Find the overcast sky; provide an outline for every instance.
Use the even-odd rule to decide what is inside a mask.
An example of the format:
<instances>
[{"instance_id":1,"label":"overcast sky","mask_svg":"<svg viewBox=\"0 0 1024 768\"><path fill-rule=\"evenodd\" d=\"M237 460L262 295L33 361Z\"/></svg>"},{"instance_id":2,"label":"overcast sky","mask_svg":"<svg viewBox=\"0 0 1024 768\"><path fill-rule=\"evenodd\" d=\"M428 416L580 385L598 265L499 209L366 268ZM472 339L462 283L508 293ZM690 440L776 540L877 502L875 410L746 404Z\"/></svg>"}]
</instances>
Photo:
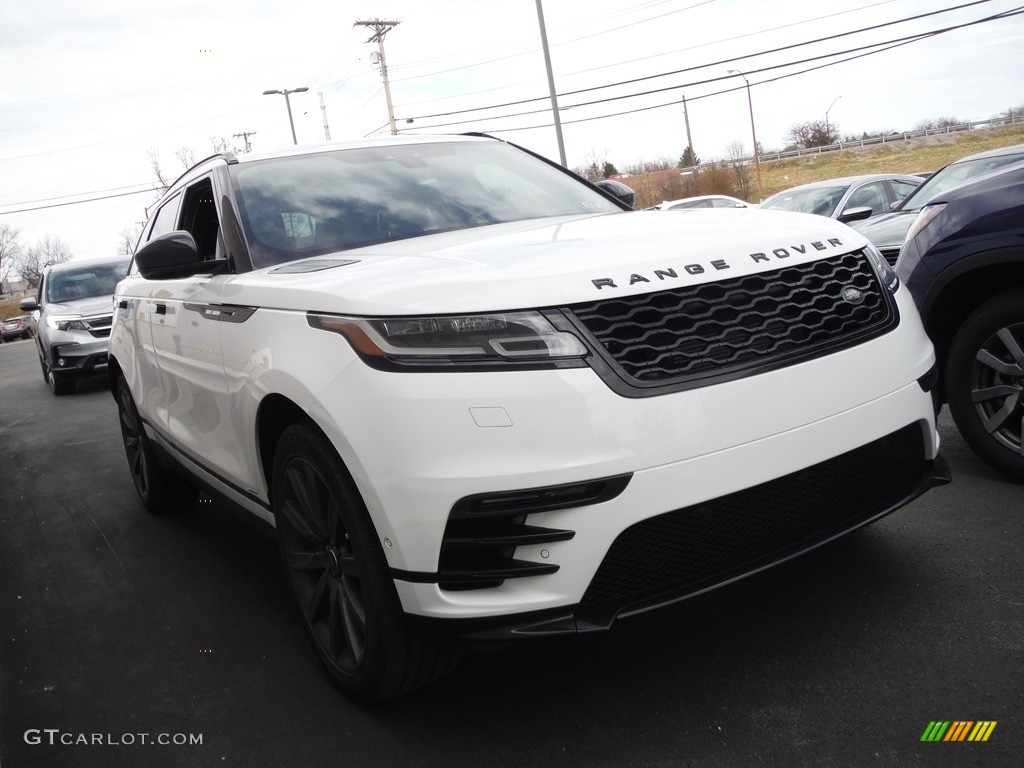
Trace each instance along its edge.
<instances>
[{"instance_id":1,"label":"overcast sky","mask_svg":"<svg viewBox=\"0 0 1024 768\"><path fill-rule=\"evenodd\" d=\"M120 233L142 219L155 198L149 152L157 152L165 173L175 178L183 169L175 153L186 147L198 159L213 153L211 137L229 140L241 151L247 139L256 153L292 144L284 97L263 90L310 88L290 97L299 144L324 142L326 120L332 141L389 133L386 103L371 30L355 22L373 20L399 22L384 39L398 130L431 133L485 131L559 159L535 0L384 0L339 2L260 0L145 3L123 0L6 2L0 12L0 222L19 229L23 246L47 234L64 239L77 259L117 253ZM620 168L645 160L678 159L686 145L682 96L686 96L693 147L702 161L725 158L737 143L748 152L753 144L744 81L727 70L742 70L749 79L757 137L765 150L783 148L792 125L826 118L846 136L886 129L911 130L924 120L946 117L982 121L1023 105L1024 15L965 25L1023 7L1013 0L992 0L966 5L956 0L839 0L829 3L783 0L544 0L543 9L569 167L607 159ZM960 28L885 50L882 44L951 27ZM44 207L102 197L90 203Z\"/></svg>"}]
</instances>

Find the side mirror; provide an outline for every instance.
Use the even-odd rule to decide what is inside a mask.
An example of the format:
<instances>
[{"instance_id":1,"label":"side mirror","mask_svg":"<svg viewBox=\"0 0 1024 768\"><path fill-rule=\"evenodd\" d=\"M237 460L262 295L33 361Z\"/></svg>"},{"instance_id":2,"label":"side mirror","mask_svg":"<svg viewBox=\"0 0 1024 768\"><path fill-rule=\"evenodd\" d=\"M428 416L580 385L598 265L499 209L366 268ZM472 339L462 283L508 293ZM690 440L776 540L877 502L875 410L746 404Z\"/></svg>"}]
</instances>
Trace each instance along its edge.
<instances>
[{"instance_id":1,"label":"side mirror","mask_svg":"<svg viewBox=\"0 0 1024 768\"><path fill-rule=\"evenodd\" d=\"M859 221L868 218L872 215L872 208L868 207L856 207L846 209L837 217L839 222L846 223L854 221Z\"/></svg>"},{"instance_id":2,"label":"side mirror","mask_svg":"<svg viewBox=\"0 0 1024 768\"><path fill-rule=\"evenodd\" d=\"M28 312L39 310L38 298L30 297L21 300L19 304L21 311Z\"/></svg>"},{"instance_id":3,"label":"side mirror","mask_svg":"<svg viewBox=\"0 0 1024 768\"><path fill-rule=\"evenodd\" d=\"M227 267L227 260L200 261L196 243L189 231L177 230L156 237L136 252L135 261L143 278L150 280L176 279L199 274L218 273Z\"/></svg>"},{"instance_id":4,"label":"side mirror","mask_svg":"<svg viewBox=\"0 0 1024 768\"><path fill-rule=\"evenodd\" d=\"M634 190L622 183L612 179L604 179L596 182L597 186L610 195L631 208L634 206L635 198Z\"/></svg>"}]
</instances>

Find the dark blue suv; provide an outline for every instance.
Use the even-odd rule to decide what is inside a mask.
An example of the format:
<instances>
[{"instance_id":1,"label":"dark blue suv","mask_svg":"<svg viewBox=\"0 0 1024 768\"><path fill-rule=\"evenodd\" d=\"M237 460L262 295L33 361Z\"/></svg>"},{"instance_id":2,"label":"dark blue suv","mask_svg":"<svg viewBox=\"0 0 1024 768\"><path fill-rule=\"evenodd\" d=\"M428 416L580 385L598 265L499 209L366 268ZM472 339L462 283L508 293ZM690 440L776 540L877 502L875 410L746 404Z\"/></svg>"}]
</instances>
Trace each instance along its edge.
<instances>
[{"instance_id":1,"label":"dark blue suv","mask_svg":"<svg viewBox=\"0 0 1024 768\"><path fill-rule=\"evenodd\" d=\"M947 403L960 432L975 451L994 468L1020 482L1024 482L1024 228L1024 166L1017 164L942 193L924 206L909 231L896 266L896 272L911 292L937 351L941 379L938 396Z\"/></svg>"}]
</instances>

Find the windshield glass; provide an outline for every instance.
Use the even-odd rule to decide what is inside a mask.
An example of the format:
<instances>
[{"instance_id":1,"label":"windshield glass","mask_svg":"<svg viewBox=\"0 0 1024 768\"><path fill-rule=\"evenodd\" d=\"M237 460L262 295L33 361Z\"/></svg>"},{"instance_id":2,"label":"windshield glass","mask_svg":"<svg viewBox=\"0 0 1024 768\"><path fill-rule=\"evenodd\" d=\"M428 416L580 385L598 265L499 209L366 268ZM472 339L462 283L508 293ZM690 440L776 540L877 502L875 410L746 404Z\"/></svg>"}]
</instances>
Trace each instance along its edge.
<instances>
[{"instance_id":1,"label":"windshield glass","mask_svg":"<svg viewBox=\"0 0 1024 768\"><path fill-rule=\"evenodd\" d=\"M78 300L113 295L118 282L125 277L129 261L126 259L120 262L88 265L72 269L54 270L47 279L45 288L46 294L45 299L46 303L65 303Z\"/></svg>"},{"instance_id":2,"label":"windshield glass","mask_svg":"<svg viewBox=\"0 0 1024 768\"><path fill-rule=\"evenodd\" d=\"M498 223L575 214L622 212L621 208L598 192L556 168L510 145L489 141L415 144L346 149L241 164L232 168L245 232L256 269L305 257L422 235Z\"/></svg>"},{"instance_id":3,"label":"windshield glass","mask_svg":"<svg viewBox=\"0 0 1024 768\"><path fill-rule=\"evenodd\" d=\"M760 207L764 209L773 209L816 214L831 217L849 186L825 186L810 188L786 190L767 199Z\"/></svg>"},{"instance_id":4,"label":"windshield glass","mask_svg":"<svg viewBox=\"0 0 1024 768\"><path fill-rule=\"evenodd\" d=\"M1018 153L1008 154L968 161L955 162L938 171L907 197L897 209L903 211L916 211L926 205L933 199L949 190L977 177L1013 163L1024 161L1024 150Z\"/></svg>"}]
</instances>

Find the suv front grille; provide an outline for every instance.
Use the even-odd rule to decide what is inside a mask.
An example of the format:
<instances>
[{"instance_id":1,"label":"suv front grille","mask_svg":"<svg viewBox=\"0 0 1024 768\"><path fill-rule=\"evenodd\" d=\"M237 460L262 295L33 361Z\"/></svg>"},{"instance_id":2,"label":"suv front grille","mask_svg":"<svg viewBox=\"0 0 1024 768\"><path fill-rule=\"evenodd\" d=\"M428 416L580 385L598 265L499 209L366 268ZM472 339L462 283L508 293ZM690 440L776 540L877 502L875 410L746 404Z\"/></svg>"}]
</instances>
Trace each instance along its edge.
<instances>
[{"instance_id":1,"label":"suv front grille","mask_svg":"<svg viewBox=\"0 0 1024 768\"><path fill-rule=\"evenodd\" d=\"M896 246L878 247L879 252L890 266L895 266L902 246L901 244Z\"/></svg>"},{"instance_id":2,"label":"suv front grille","mask_svg":"<svg viewBox=\"0 0 1024 768\"><path fill-rule=\"evenodd\" d=\"M112 314L95 316L83 318L82 323L87 326L90 334L96 338L107 338L110 336L112 324Z\"/></svg>"},{"instance_id":3,"label":"suv front grille","mask_svg":"<svg viewBox=\"0 0 1024 768\"><path fill-rule=\"evenodd\" d=\"M857 252L765 272L653 293L605 299L567 308L577 327L585 330L604 354L604 364L631 388L695 386L713 378L778 367L862 341L889 330L898 320L894 304L864 254ZM851 287L860 293L852 300L846 295Z\"/></svg>"}]
</instances>

